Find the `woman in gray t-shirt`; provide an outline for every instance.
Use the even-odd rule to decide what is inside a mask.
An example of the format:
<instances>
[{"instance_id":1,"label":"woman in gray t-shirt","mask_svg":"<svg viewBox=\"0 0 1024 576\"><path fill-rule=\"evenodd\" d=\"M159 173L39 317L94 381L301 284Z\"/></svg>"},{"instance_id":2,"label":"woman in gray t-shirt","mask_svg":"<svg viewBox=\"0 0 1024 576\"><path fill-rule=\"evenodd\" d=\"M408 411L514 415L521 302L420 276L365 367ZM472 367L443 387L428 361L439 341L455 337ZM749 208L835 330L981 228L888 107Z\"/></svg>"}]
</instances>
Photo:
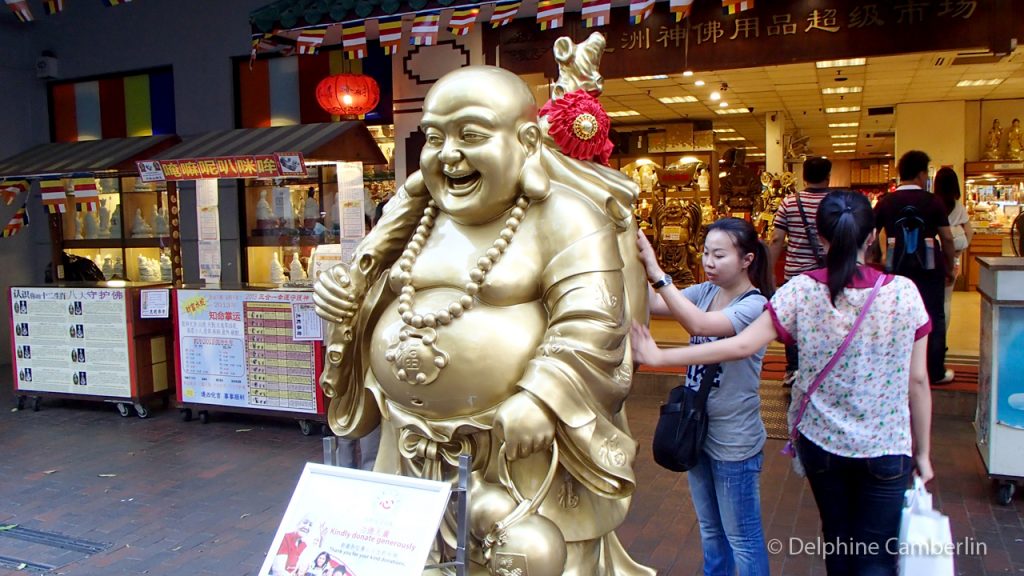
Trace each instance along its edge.
<instances>
[{"instance_id":1,"label":"woman in gray t-shirt","mask_svg":"<svg viewBox=\"0 0 1024 576\"><path fill-rule=\"evenodd\" d=\"M707 404L709 427L703 451L697 465L688 471L688 478L701 532L705 574L767 575L769 570L760 512L759 481L766 435L760 415L759 381L764 348L747 358L716 365L688 366L686 386L697 389L706 376L715 378ZM650 244L641 232L638 236L641 257L652 285L650 304L652 314L673 316L691 335L691 344L699 344L738 334L761 314L773 288L766 250L749 221L728 217L709 225L702 260L708 281L679 291L674 288L670 277L664 273Z\"/></svg>"}]
</instances>

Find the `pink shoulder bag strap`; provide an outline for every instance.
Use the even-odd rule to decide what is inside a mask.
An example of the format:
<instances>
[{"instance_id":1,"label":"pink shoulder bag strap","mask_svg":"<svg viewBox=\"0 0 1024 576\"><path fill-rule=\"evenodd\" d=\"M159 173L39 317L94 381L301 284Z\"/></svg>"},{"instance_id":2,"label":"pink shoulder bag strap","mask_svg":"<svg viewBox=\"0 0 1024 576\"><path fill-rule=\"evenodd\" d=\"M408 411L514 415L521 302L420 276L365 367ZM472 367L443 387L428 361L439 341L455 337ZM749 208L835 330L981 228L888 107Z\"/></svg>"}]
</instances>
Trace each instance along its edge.
<instances>
[{"instance_id":1,"label":"pink shoulder bag strap","mask_svg":"<svg viewBox=\"0 0 1024 576\"><path fill-rule=\"evenodd\" d=\"M795 448L798 432L798 426L802 419L811 397L847 350L866 315L870 307L888 276L881 274L877 279L866 301L848 334L836 352L823 369L819 372L811 385L801 399L801 404L789 435L789 440L781 452L791 456L796 456Z\"/></svg>"}]
</instances>

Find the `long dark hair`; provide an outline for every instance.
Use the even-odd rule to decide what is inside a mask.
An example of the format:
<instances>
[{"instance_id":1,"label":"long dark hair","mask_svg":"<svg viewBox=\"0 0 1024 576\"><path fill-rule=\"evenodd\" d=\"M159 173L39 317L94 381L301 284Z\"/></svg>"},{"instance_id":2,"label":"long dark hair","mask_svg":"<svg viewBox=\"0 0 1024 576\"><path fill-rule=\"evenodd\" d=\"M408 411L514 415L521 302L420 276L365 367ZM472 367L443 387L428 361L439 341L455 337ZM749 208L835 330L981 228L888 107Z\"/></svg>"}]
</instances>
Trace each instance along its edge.
<instances>
[{"instance_id":1,"label":"long dark hair","mask_svg":"<svg viewBox=\"0 0 1024 576\"><path fill-rule=\"evenodd\" d=\"M866 197L858 192L838 190L828 193L820 203L817 213L818 232L830 243L826 258L830 299L834 307L837 296L858 272L857 254L874 227L874 216L870 203Z\"/></svg>"},{"instance_id":2,"label":"long dark hair","mask_svg":"<svg viewBox=\"0 0 1024 576\"><path fill-rule=\"evenodd\" d=\"M934 181L934 192L942 201L948 214L952 212L961 196L960 186L958 177L955 171L949 167L942 167L937 171Z\"/></svg>"},{"instance_id":3,"label":"long dark hair","mask_svg":"<svg viewBox=\"0 0 1024 576\"><path fill-rule=\"evenodd\" d=\"M713 222L708 228L709 233L716 230L728 234L742 256L753 252L754 258L747 270L748 277L753 285L767 298L771 298L775 288L772 272L769 267L767 250L764 243L760 241L752 224L745 220L737 218L726 218Z\"/></svg>"}]
</instances>

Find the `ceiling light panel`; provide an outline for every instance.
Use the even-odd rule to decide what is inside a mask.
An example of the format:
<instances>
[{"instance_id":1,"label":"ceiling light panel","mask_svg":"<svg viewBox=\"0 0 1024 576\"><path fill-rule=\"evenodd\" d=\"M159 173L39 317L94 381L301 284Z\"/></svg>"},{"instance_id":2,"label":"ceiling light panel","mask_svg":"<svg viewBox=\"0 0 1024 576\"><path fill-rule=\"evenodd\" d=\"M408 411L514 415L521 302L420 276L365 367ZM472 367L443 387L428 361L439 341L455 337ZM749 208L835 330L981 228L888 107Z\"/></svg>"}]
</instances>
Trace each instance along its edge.
<instances>
[{"instance_id":1,"label":"ceiling light panel","mask_svg":"<svg viewBox=\"0 0 1024 576\"><path fill-rule=\"evenodd\" d=\"M842 86L840 87L833 87L823 88L820 92L824 95L838 95L845 94L860 93L863 91L863 87L859 86Z\"/></svg>"},{"instance_id":2,"label":"ceiling light panel","mask_svg":"<svg viewBox=\"0 0 1024 576\"><path fill-rule=\"evenodd\" d=\"M689 103L697 102L698 100L696 97L689 95L683 96L661 97L657 99L664 104Z\"/></svg>"},{"instance_id":3,"label":"ceiling light panel","mask_svg":"<svg viewBox=\"0 0 1024 576\"><path fill-rule=\"evenodd\" d=\"M993 86L1001 84L1005 79L980 79L978 80L962 80L957 83L955 87L970 87Z\"/></svg>"},{"instance_id":4,"label":"ceiling light panel","mask_svg":"<svg viewBox=\"0 0 1024 576\"><path fill-rule=\"evenodd\" d=\"M606 112L609 117L623 117L638 116L641 114L634 110L625 110L621 111Z\"/></svg>"},{"instance_id":5,"label":"ceiling light panel","mask_svg":"<svg viewBox=\"0 0 1024 576\"><path fill-rule=\"evenodd\" d=\"M625 81L630 82L648 81L655 80L665 80L669 78L668 76L663 74L658 75L638 76L624 78Z\"/></svg>"},{"instance_id":6,"label":"ceiling light panel","mask_svg":"<svg viewBox=\"0 0 1024 576\"><path fill-rule=\"evenodd\" d=\"M835 107L825 108L825 113L831 114L860 112L861 109L860 106L846 106L842 107Z\"/></svg>"},{"instance_id":7,"label":"ceiling light panel","mask_svg":"<svg viewBox=\"0 0 1024 576\"><path fill-rule=\"evenodd\" d=\"M748 113L751 111L747 108L743 107L744 108L721 108L714 110L715 114L724 115L741 114Z\"/></svg>"},{"instance_id":8,"label":"ceiling light panel","mask_svg":"<svg viewBox=\"0 0 1024 576\"><path fill-rule=\"evenodd\" d=\"M858 122L844 122L840 123L830 123L829 126L831 128L839 128L856 127L860 126Z\"/></svg>"},{"instance_id":9,"label":"ceiling light panel","mask_svg":"<svg viewBox=\"0 0 1024 576\"><path fill-rule=\"evenodd\" d=\"M865 58L854 58L852 59L847 59L823 61L816 62L816 67L820 69L825 68L829 68L863 66L867 63Z\"/></svg>"}]
</instances>

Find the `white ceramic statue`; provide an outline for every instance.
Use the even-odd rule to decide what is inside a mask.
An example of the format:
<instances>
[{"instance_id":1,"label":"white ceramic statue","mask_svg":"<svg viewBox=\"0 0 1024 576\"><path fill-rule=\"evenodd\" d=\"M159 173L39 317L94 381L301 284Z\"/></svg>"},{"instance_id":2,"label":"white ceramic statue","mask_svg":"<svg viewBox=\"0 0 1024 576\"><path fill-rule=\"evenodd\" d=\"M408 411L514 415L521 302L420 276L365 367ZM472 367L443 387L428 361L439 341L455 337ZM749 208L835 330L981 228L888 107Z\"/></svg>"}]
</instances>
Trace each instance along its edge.
<instances>
[{"instance_id":1,"label":"white ceramic statue","mask_svg":"<svg viewBox=\"0 0 1024 576\"><path fill-rule=\"evenodd\" d=\"M105 278L108 279L112 278L114 268L113 265L113 260L111 256L108 255L104 257L101 270Z\"/></svg>"},{"instance_id":2,"label":"white ceramic statue","mask_svg":"<svg viewBox=\"0 0 1024 576\"><path fill-rule=\"evenodd\" d=\"M84 231L83 235L85 239L95 239L99 237L99 223L96 214L92 212L86 212L83 217L84 227Z\"/></svg>"},{"instance_id":3,"label":"white ceramic statue","mask_svg":"<svg viewBox=\"0 0 1024 576\"><path fill-rule=\"evenodd\" d=\"M293 282L307 279L307 275L302 265L297 252L294 254L289 266L289 272L290 280Z\"/></svg>"},{"instance_id":4,"label":"white ceramic statue","mask_svg":"<svg viewBox=\"0 0 1024 576\"><path fill-rule=\"evenodd\" d=\"M140 254L137 258L137 263L139 280L143 282L151 282L153 281L151 265L148 258Z\"/></svg>"},{"instance_id":5,"label":"white ceramic statue","mask_svg":"<svg viewBox=\"0 0 1024 576\"><path fill-rule=\"evenodd\" d=\"M142 214L141 208L137 208L132 229L132 237L137 238L143 238L152 237L153 233L153 230L149 223L146 222Z\"/></svg>"},{"instance_id":6,"label":"white ceramic statue","mask_svg":"<svg viewBox=\"0 0 1024 576\"><path fill-rule=\"evenodd\" d=\"M172 265L169 255L166 252L161 254L159 263L160 267L160 280L169 282L173 280Z\"/></svg>"},{"instance_id":7,"label":"white ceramic statue","mask_svg":"<svg viewBox=\"0 0 1024 576\"><path fill-rule=\"evenodd\" d=\"M337 209L335 201L337 195L329 195L325 202L325 226L329 231L333 231L337 224Z\"/></svg>"},{"instance_id":8,"label":"white ceramic statue","mask_svg":"<svg viewBox=\"0 0 1024 576\"><path fill-rule=\"evenodd\" d=\"M107 206L107 198L101 198L99 204L99 231L98 233L100 238L108 238L110 234L111 216L109 208Z\"/></svg>"},{"instance_id":9,"label":"white ceramic statue","mask_svg":"<svg viewBox=\"0 0 1024 576\"><path fill-rule=\"evenodd\" d=\"M275 216L282 221L282 227L287 228L295 228L295 209L293 205L291 190L286 187L274 187L273 192L274 200Z\"/></svg>"},{"instance_id":10,"label":"white ceramic statue","mask_svg":"<svg viewBox=\"0 0 1024 576\"><path fill-rule=\"evenodd\" d=\"M274 284L282 284L286 281L279 253L274 252L270 267L270 282Z\"/></svg>"},{"instance_id":11,"label":"white ceramic statue","mask_svg":"<svg viewBox=\"0 0 1024 576\"><path fill-rule=\"evenodd\" d=\"M108 230L108 237L113 238L121 238L122 234L122 228L121 224L122 218L122 214L121 205L117 205L114 209L112 214L110 217L110 222Z\"/></svg>"},{"instance_id":12,"label":"white ceramic statue","mask_svg":"<svg viewBox=\"0 0 1024 576\"><path fill-rule=\"evenodd\" d=\"M73 218L74 228L74 236L73 236L75 240L80 240L84 239L84 231L83 216L81 212L76 212Z\"/></svg>"},{"instance_id":13,"label":"white ceramic statue","mask_svg":"<svg viewBox=\"0 0 1024 576\"><path fill-rule=\"evenodd\" d=\"M123 261L121 256L117 256L113 266L113 272L112 270L113 277L118 278L124 278L124 266Z\"/></svg>"},{"instance_id":14,"label":"white ceramic statue","mask_svg":"<svg viewBox=\"0 0 1024 576\"><path fill-rule=\"evenodd\" d=\"M166 237L170 235L166 207L160 209L155 205L153 206L154 222L154 232L157 237Z\"/></svg>"},{"instance_id":15,"label":"white ceramic statue","mask_svg":"<svg viewBox=\"0 0 1024 576\"><path fill-rule=\"evenodd\" d=\"M267 197L267 189L260 190L260 197L256 207L256 215L257 221L264 222L268 222L274 219L273 213Z\"/></svg>"},{"instance_id":16,"label":"white ceramic statue","mask_svg":"<svg viewBox=\"0 0 1024 576\"><path fill-rule=\"evenodd\" d=\"M312 227L312 223L318 220L320 216L320 208L315 196L314 188L310 187L307 192L307 196L304 203L303 214L304 226L308 228Z\"/></svg>"}]
</instances>

